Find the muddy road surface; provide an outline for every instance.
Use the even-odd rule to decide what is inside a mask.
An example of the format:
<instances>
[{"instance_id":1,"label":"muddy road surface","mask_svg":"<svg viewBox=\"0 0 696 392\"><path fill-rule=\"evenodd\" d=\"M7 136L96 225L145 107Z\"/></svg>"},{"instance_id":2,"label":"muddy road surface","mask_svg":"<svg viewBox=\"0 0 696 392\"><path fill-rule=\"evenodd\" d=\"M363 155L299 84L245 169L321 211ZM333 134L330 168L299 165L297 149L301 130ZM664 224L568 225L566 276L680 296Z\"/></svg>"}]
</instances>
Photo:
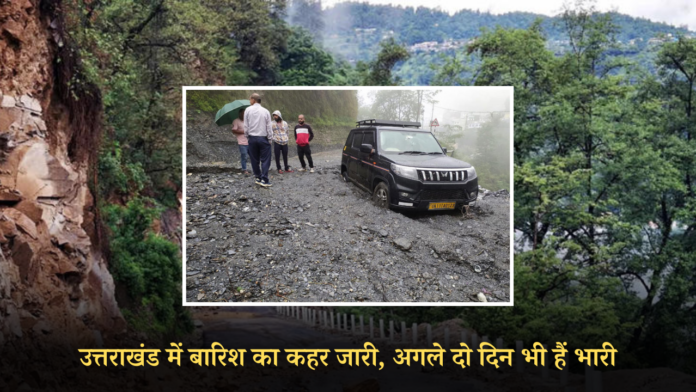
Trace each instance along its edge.
<instances>
[{"instance_id":1,"label":"muddy road surface","mask_svg":"<svg viewBox=\"0 0 696 392\"><path fill-rule=\"evenodd\" d=\"M434 213L410 214L381 209L372 203L370 195L340 178L340 150L314 154L315 173L303 172L279 174L272 169L270 189L255 185L253 177L234 172L188 174L186 186L186 295L188 301L195 302L477 302L477 293L483 293L489 303L510 301L510 199L506 191L482 194L476 206L467 217L458 211ZM295 169L300 166L296 158L290 160Z\"/></svg>"}]
</instances>

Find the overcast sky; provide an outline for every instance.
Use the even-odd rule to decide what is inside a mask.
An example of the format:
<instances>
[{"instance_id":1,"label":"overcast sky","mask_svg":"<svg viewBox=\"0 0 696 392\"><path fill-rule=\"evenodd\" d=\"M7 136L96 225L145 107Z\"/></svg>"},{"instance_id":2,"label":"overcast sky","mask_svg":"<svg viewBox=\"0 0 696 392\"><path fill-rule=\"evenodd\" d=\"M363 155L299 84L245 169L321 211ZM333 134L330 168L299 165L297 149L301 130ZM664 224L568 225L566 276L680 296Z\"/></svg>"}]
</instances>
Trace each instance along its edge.
<instances>
[{"instance_id":1,"label":"overcast sky","mask_svg":"<svg viewBox=\"0 0 696 392\"><path fill-rule=\"evenodd\" d=\"M595 4L600 11L615 11L637 17L641 17L660 22L665 22L676 26L687 25L691 31L696 31L696 0L598 0ZM515 11L521 11L530 12L552 16L558 14L562 8L564 0L533 0L528 1L512 0L459 0L455 1L447 0L369 0L368 3L381 4L390 4L415 7L424 6L434 8L438 7L443 10L452 13L462 9L476 9L493 13L503 13ZM324 7L346 1L344 0L321 0Z\"/></svg>"},{"instance_id":2,"label":"overcast sky","mask_svg":"<svg viewBox=\"0 0 696 392\"><path fill-rule=\"evenodd\" d=\"M421 121L426 127L432 116L437 119L442 124L444 113L447 109L458 111L479 112L486 112L509 111L510 107L510 93L508 89L496 88L472 88L462 87L454 89L439 89L441 90L436 97L437 102L433 108L431 104L425 103L425 121ZM359 90L358 93L361 105L372 104L373 90Z\"/></svg>"}]
</instances>

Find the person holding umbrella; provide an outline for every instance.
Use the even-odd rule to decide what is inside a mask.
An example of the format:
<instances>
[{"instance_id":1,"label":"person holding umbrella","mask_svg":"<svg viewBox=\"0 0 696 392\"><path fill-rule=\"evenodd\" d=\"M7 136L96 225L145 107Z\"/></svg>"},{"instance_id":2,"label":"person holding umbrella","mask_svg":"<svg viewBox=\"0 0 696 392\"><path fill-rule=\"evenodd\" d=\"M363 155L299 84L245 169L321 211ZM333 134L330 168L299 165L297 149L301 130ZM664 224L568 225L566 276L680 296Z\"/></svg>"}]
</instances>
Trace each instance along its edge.
<instances>
[{"instance_id":1,"label":"person holding umbrella","mask_svg":"<svg viewBox=\"0 0 696 392\"><path fill-rule=\"evenodd\" d=\"M239 148L241 157L241 165L244 174L248 175L249 173L246 167L249 144L245 133L244 118L244 110L251 105L250 100L236 100L225 105L216 113L215 122L218 126L228 125L232 124L232 132L237 138Z\"/></svg>"},{"instance_id":2,"label":"person holding umbrella","mask_svg":"<svg viewBox=\"0 0 696 392\"><path fill-rule=\"evenodd\" d=\"M277 169L279 174L286 172L289 173L293 173L288 164L288 124L282 118L280 110L275 110L272 115L274 121L272 124L273 138L274 152ZM285 171L281 170L280 159L280 154L282 153Z\"/></svg>"},{"instance_id":3,"label":"person holding umbrella","mask_svg":"<svg viewBox=\"0 0 696 392\"><path fill-rule=\"evenodd\" d=\"M243 122L245 109L241 109L239 112L238 118L234 119L232 126L232 131L235 135L237 139L241 158L241 167L244 175L249 175L249 171L247 170L248 146L248 141L245 135Z\"/></svg>"},{"instance_id":4,"label":"person holding umbrella","mask_svg":"<svg viewBox=\"0 0 696 392\"><path fill-rule=\"evenodd\" d=\"M244 131L249 143L249 156L251 160L252 169L256 178L256 183L264 187L270 187L271 185L268 176L271 160L271 142L273 135L271 124L271 117L269 111L261 106L261 96L257 93L253 93L249 100L252 105L245 110L244 119Z\"/></svg>"}]
</instances>

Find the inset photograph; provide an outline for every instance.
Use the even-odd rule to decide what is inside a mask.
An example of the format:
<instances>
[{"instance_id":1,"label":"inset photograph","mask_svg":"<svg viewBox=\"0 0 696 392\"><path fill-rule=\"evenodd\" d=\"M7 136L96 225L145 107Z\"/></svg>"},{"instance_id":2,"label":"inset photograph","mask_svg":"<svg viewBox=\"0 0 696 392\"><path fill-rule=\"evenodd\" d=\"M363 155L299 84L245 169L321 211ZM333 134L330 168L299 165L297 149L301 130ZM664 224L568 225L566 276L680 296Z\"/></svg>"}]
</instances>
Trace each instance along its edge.
<instances>
[{"instance_id":1,"label":"inset photograph","mask_svg":"<svg viewBox=\"0 0 696 392\"><path fill-rule=\"evenodd\" d=\"M399 87L315 88L184 87L185 183L184 304L191 305L310 303L512 305L512 235L512 87L403 88Z\"/></svg>"}]
</instances>

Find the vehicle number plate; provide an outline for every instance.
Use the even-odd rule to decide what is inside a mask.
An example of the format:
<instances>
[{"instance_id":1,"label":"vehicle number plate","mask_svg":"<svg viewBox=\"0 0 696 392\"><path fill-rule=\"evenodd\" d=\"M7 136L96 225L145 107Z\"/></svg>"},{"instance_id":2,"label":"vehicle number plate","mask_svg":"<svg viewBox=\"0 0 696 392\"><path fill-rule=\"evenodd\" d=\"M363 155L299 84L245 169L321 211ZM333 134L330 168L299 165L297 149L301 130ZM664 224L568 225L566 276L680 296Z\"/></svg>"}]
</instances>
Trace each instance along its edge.
<instances>
[{"instance_id":1,"label":"vehicle number plate","mask_svg":"<svg viewBox=\"0 0 696 392\"><path fill-rule=\"evenodd\" d=\"M454 202L434 202L429 204L429 210L437 210L450 209L454 209L456 203Z\"/></svg>"}]
</instances>

